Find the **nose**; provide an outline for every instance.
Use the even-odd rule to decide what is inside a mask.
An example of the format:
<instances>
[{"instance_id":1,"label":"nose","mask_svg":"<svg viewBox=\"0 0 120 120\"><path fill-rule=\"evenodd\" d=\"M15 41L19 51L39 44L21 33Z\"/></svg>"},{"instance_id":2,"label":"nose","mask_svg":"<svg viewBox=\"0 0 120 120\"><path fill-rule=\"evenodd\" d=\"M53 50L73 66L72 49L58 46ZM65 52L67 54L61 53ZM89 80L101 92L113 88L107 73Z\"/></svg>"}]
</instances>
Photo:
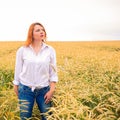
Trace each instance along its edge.
<instances>
[{"instance_id":1,"label":"nose","mask_svg":"<svg viewBox=\"0 0 120 120\"><path fill-rule=\"evenodd\" d=\"M43 34L45 32L41 31L40 30L40 34Z\"/></svg>"}]
</instances>

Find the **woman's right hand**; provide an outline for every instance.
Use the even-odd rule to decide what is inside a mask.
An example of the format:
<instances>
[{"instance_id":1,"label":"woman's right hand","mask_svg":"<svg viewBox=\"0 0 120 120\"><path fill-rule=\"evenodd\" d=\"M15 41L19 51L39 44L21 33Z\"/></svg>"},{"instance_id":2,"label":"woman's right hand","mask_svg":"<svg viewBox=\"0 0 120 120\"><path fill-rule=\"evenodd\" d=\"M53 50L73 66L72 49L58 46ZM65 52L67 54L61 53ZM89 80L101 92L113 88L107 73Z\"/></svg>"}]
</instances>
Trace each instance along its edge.
<instances>
[{"instance_id":1,"label":"woman's right hand","mask_svg":"<svg viewBox=\"0 0 120 120\"><path fill-rule=\"evenodd\" d=\"M14 91L17 96L18 96L18 85L14 85Z\"/></svg>"}]
</instances>

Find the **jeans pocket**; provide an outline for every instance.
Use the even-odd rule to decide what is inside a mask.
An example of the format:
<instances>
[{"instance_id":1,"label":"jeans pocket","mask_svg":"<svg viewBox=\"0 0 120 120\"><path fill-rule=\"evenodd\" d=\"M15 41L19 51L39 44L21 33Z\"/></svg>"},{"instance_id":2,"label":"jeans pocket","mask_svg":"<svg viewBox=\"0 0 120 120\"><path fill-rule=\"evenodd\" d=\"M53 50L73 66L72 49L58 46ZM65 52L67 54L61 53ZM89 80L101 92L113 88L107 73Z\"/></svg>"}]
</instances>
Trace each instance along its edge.
<instances>
[{"instance_id":1,"label":"jeans pocket","mask_svg":"<svg viewBox=\"0 0 120 120\"><path fill-rule=\"evenodd\" d=\"M50 89L50 87L49 86L42 88L43 90L42 89L44 96Z\"/></svg>"},{"instance_id":2,"label":"jeans pocket","mask_svg":"<svg viewBox=\"0 0 120 120\"><path fill-rule=\"evenodd\" d=\"M31 88L29 88L29 87L22 84L19 85L18 93L27 93L31 92Z\"/></svg>"}]
</instances>

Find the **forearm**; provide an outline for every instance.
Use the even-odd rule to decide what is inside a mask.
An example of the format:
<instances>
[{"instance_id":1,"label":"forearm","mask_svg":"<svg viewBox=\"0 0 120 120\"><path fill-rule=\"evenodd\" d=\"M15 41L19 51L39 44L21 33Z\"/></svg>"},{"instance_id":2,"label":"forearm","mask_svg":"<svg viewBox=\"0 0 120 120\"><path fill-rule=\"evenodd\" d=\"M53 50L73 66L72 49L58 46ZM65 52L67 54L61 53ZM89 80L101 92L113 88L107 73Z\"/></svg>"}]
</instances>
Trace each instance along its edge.
<instances>
[{"instance_id":1,"label":"forearm","mask_svg":"<svg viewBox=\"0 0 120 120\"><path fill-rule=\"evenodd\" d=\"M53 92L55 91L56 82L50 82L50 91Z\"/></svg>"},{"instance_id":2,"label":"forearm","mask_svg":"<svg viewBox=\"0 0 120 120\"><path fill-rule=\"evenodd\" d=\"M14 85L14 91L18 97L18 85Z\"/></svg>"}]
</instances>

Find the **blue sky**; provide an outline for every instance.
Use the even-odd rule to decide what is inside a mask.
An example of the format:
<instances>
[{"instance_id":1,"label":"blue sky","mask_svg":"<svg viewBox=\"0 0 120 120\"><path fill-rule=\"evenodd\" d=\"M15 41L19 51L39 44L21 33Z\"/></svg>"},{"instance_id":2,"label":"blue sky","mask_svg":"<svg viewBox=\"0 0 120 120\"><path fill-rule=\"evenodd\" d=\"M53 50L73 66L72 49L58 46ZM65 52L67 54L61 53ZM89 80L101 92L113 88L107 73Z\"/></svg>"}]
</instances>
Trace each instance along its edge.
<instances>
[{"instance_id":1,"label":"blue sky","mask_svg":"<svg viewBox=\"0 0 120 120\"><path fill-rule=\"evenodd\" d=\"M80 41L91 40L89 41L98 40L120 40L120 13L119 15L120 7L120 0L6 0L2 1L2 0L0 2L0 39L1 41L16 40L14 41L21 40L25 40L27 36L27 32L29 27L31 23L35 22L39 22L43 24L46 29L48 37L48 41Z\"/></svg>"}]
</instances>

